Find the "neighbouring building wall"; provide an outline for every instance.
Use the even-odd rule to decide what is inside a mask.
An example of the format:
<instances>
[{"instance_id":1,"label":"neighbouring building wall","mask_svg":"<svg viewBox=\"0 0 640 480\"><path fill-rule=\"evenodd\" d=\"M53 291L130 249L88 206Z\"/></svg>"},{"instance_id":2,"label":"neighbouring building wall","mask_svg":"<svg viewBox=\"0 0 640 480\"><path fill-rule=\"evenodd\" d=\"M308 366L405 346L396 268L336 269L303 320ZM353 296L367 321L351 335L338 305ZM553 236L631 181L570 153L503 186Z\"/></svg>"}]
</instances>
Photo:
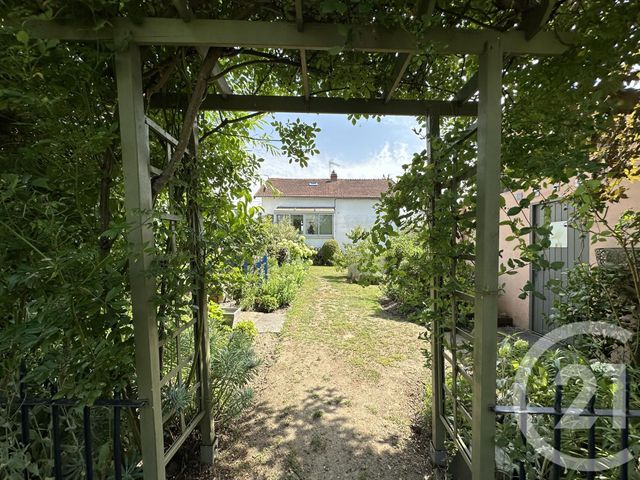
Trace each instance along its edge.
<instances>
[{"instance_id":1,"label":"neighbouring building wall","mask_svg":"<svg viewBox=\"0 0 640 480\"><path fill-rule=\"evenodd\" d=\"M327 239L334 238L341 246L350 242L346 235L358 225L368 230L373 226L376 216L374 207L378 199L347 198L303 197L281 197L263 197L261 200L264 213L270 215L274 214L275 210L282 207L333 208L333 235L321 235L313 236L305 235L306 243L311 246L318 248L322 246Z\"/></svg>"},{"instance_id":2,"label":"neighbouring building wall","mask_svg":"<svg viewBox=\"0 0 640 480\"><path fill-rule=\"evenodd\" d=\"M516 275L504 275L499 278L504 290L499 297L499 312L512 316L515 326L525 329L529 329L530 296L523 300L518 298L522 288L530 278L530 267L526 266L517 270ZM628 198L616 204L611 204L606 216L607 221L611 224L615 224L625 210L640 208L640 182L626 183ZM513 234L508 226L500 226L500 235L501 263L505 263L510 258L518 258L519 254L515 249L517 245L517 241L507 241L506 238ZM595 248L617 247L616 241L610 238L605 242L594 244L589 243L589 263L594 264L596 259ZM505 211L518 203L515 197L519 192L502 193L505 200L506 206L501 212L500 220L503 221L514 217L507 217ZM553 187L541 188L540 193L532 203L537 204L553 192ZM530 209L519 213L519 218L523 219L525 225L529 225L530 215ZM572 185L567 185L559 191L566 192ZM598 231L599 227L596 223L593 231Z\"/></svg>"}]
</instances>

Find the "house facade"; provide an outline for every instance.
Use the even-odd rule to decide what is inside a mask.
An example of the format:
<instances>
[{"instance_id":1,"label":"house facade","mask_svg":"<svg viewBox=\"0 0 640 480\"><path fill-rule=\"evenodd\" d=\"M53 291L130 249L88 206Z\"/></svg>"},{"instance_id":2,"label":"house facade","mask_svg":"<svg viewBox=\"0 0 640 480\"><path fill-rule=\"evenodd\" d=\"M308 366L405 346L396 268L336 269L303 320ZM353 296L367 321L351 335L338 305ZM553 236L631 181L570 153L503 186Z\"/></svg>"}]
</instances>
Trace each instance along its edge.
<instances>
[{"instance_id":1,"label":"house facade","mask_svg":"<svg viewBox=\"0 0 640 480\"><path fill-rule=\"evenodd\" d=\"M385 179L339 179L335 171L327 178L297 179L283 178L271 178L255 193L255 198L260 200L265 214L273 217L274 222L286 222L292 224L305 238L307 244L318 249L329 239L334 239L341 245L351 242L346 235L357 226L367 229L372 227L376 219L375 206L381 196L389 187L389 181Z\"/></svg>"},{"instance_id":2,"label":"house facade","mask_svg":"<svg viewBox=\"0 0 640 480\"><path fill-rule=\"evenodd\" d=\"M614 238L609 238L602 242L592 243L589 234L574 228L569 221L572 207L560 199L571 192L576 180L572 180L569 184L544 186L539 189L529 209L525 209L515 217L507 217L506 211L517 204L528 192L502 193L506 206L502 209L500 221L519 217L523 225L540 226L548 221L552 230L550 247L543 251L545 258L551 262L562 261L564 265L560 270L545 269L536 271L528 265L516 269L514 275L501 275L501 288L498 304L500 313L512 318L514 326L541 334L548 332L552 327L547 320L553 309L553 304L557 299L553 292L545 285L549 279L564 281L569 270L579 263L597 264L599 251L618 248ZM640 203L640 182L627 182L622 185L627 189L627 197L616 203L610 204L604 217L608 223L615 224L627 209L636 209ZM500 237L501 263L506 263L509 258L518 258L517 241L510 238L512 234L508 226L500 225ZM529 280L536 290L545 297L529 295L524 299L519 298L522 288ZM545 218L542 206L545 198L554 192L559 194L559 200L550 204L547 213L550 218ZM596 221L591 231L600 231L602 226ZM529 241L534 240L532 236Z\"/></svg>"}]
</instances>

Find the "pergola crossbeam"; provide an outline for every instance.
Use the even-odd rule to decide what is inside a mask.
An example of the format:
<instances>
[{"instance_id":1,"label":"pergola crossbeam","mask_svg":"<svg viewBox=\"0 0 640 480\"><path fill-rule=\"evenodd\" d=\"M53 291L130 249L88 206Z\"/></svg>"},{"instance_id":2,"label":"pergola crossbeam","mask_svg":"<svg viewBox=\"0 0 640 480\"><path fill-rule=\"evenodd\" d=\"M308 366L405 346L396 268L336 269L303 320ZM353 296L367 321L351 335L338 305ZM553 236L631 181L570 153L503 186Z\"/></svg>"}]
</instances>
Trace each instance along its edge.
<instances>
[{"instance_id":1,"label":"pergola crossbeam","mask_svg":"<svg viewBox=\"0 0 640 480\"><path fill-rule=\"evenodd\" d=\"M391 82L386 89L384 94L384 98L385 102L390 101L404 74L411 60L412 55L408 53L401 53L396 60L393 72L391 78L392 78Z\"/></svg>"},{"instance_id":2,"label":"pergola crossbeam","mask_svg":"<svg viewBox=\"0 0 640 480\"><path fill-rule=\"evenodd\" d=\"M477 103L469 102L463 103L435 100L393 100L386 102L380 99L348 99L324 97L312 97L307 100L305 97L273 96L231 95L225 98L219 95L209 95L203 100L200 110L245 111L277 112L284 113L320 113L343 114L384 115L409 116L421 116L427 114L446 116L473 116L477 114ZM189 98L185 95L170 95L156 94L151 99L151 108L174 108L179 105L185 105Z\"/></svg>"},{"instance_id":3,"label":"pergola crossbeam","mask_svg":"<svg viewBox=\"0 0 640 480\"><path fill-rule=\"evenodd\" d=\"M548 21L555 5L556 1L546 0L542 0L539 4L524 12L522 16L522 26L525 33L525 38L528 40L534 37Z\"/></svg>"},{"instance_id":4,"label":"pergola crossbeam","mask_svg":"<svg viewBox=\"0 0 640 480\"><path fill-rule=\"evenodd\" d=\"M302 77L304 96L308 100L310 96L310 91L307 66L306 51L305 49L300 49L301 77ZM297 29L300 33L304 30L304 22L302 10L302 0L295 0L296 22Z\"/></svg>"},{"instance_id":5,"label":"pergola crossbeam","mask_svg":"<svg viewBox=\"0 0 640 480\"><path fill-rule=\"evenodd\" d=\"M454 101L459 102L465 102L475 95L478 90L478 76L477 72L472 75L456 94L454 97Z\"/></svg>"},{"instance_id":6,"label":"pergola crossbeam","mask_svg":"<svg viewBox=\"0 0 640 480\"><path fill-rule=\"evenodd\" d=\"M542 31L527 41L523 31L513 31L503 32L475 29L428 27L419 37L400 29L392 30L373 25L360 25L305 23L303 32L298 31L296 23L234 20L195 19L187 23L178 18L144 18L140 24L136 24L125 18L118 18L113 21L114 27L96 30L91 27L72 26L49 21L30 21L25 26L32 37L80 41L113 40L114 29L124 38L139 45L201 46L266 48L328 51L339 47L349 51L389 53L418 53L426 47L439 54L482 54L484 43L500 39L505 47L505 53L516 54L551 55L563 53L567 48L571 35Z\"/></svg>"},{"instance_id":7,"label":"pergola crossbeam","mask_svg":"<svg viewBox=\"0 0 640 480\"><path fill-rule=\"evenodd\" d=\"M223 76L218 77L221 71L220 65L216 62L212 70L212 73L215 78L216 87L222 96L229 95L233 93L227 82ZM184 22L190 22L196 18L193 12L190 8L186 0L172 0L174 7ZM196 49L203 60L206 55L208 48L209 47L201 46Z\"/></svg>"},{"instance_id":8,"label":"pergola crossbeam","mask_svg":"<svg viewBox=\"0 0 640 480\"><path fill-rule=\"evenodd\" d=\"M384 98L387 102L391 99L401 80L411 60L413 55L408 53L401 53L397 57L391 77L391 81L385 91ZM418 0L416 8L416 16L420 17L424 16L430 18L435 7L436 0Z\"/></svg>"}]
</instances>

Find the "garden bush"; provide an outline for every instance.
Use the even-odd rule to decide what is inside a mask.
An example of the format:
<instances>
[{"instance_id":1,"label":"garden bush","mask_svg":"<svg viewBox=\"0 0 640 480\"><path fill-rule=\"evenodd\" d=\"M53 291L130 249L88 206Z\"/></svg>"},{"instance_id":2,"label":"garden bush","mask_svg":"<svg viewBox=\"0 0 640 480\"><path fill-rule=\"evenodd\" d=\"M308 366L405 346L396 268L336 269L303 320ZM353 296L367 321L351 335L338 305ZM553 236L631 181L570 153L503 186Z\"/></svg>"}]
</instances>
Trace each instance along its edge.
<instances>
[{"instance_id":1,"label":"garden bush","mask_svg":"<svg viewBox=\"0 0 640 480\"><path fill-rule=\"evenodd\" d=\"M338 242L334 239L330 239L325 242L322 246L317 253L316 258L316 262L318 265L331 266L338 264L340 260L341 252Z\"/></svg>"},{"instance_id":2,"label":"garden bush","mask_svg":"<svg viewBox=\"0 0 640 480\"><path fill-rule=\"evenodd\" d=\"M283 222L275 223L270 218L263 220L262 241L264 245L264 251L268 257L276 260L279 266L289 262L304 261L313 258L314 250L306 245L304 238L291 224Z\"/></svg>"},{"instance_id":3,"label":"garden bush","mask_svg":"<svg viewBox=\"0 0 640 480\"><path fill-rule=\"evenodd\" d=\"M347 276L349 280L363 285L374 284L381 284L383 292L388 299L396 303L400 311L406 314L412 314L421 310L424 306L425 296L429 291L429 276L425 274L423 266L425 257L424 248L419 245L417 237L413 234L398 231L389 236L385 244L376 244L371 233L358 227L350 232L348 236L353 243L346 246L340 262L340 266L347 268Z\"/></svg>"},{"instance_id":4,"label":"garden bush","mask_svg":"<svg viewBox=\"0 0 640 480\"><path fill-rule=\"evenodd\" d=\"M279 308L287 307L290 304L303 280L307 269L307 263L299 262L286 263L279 267L275 262L270 266L268 278L266 280L260 276L255 274L247 275L245 282L241 289L239 301L241 308L248 310L254 310L266 312L271 312Z\"/></svg>"},{"instance_id":5,"label":"garden bush","mask_svg":"<svg viewBox=\"0 0 640 480\"><path fill-rule=\"evenodd\" d=\"M429 279L425 274L423 268L425 253L424 248L420 246L415 235L408 233L398 232L390 237L388 243L382 252L383 266L383 291L388 298L398 303L400 310L406 313L413 313L424 307L425 296L429 291Z\"/></svg>"},{"instance_id":6,"label":"garden bush","mask_svg":"<svg viewBox=\"0 0 640 480\"><path fill-rule=\"evenodd\" d=\"M280 305L279 300L275 296L267 294L262 294L257 298L255 302L255 306L256 310L263 312L268 312L266 313L272 312L278 309Z\"/></svg>"},{"instance_id":7,"label":"garden bush","mask_svg":"<svg viewBox=\"0 0 640 480\"><path fill-rule=\"evenodd\" d=\"M611 367L608 360L598 360L598 346L586 348L569 344L549 350L539 359L531 370L527 385L528 402L532 405L553 406L555 398L555 379L560 370L570 365L576 365L593 373L593 382L582 376L574 377L563 386L563 407L569 407L587 383L595 389L596 408L612 408L617 389L611 377ZM515 415L504 415L496 424L496 444L499 449L497 456L497 467L508 475L518 470L518 462L526 458L525 467L527 478L552 478L552 464L522 443L519 426ZM528 342L510 336L499 344L497 366L497 404L512 405L514 401L513 394L514 378L529 347ZM598 447L598 458L616 454L620 449L620 429L614 426L611 417L602 417L597 420L598 426L595 430L595 442ZM579 458L588 458L588 429L562 429L562 452ZM538 433L549 445L553 445L554 421L553 416L535 416L535 427ZM640 451L640 429L637 423L630 421L630 457L636 457ZM598 479L614 480L620 478L617 468L598 473ZM638 370L627 367L627 381L637 386ZM640 473L636 461L630 464L630 478L637 478ZM630 399L630 408L638 408L639 400L637 392L633 392ZM470 388L466 400L469 406L471 401Z\"/></svg>"},{"instance_id":8,"label":"garden bush","mask_svg":"<svg viewBox=\"0 0 640 480\"><path fill-rule=\"evenodd\" d=\"M347 234L352 243L345 245L344 250L339 262L340 266L347 269L347 277L349 281L363 285L371 285L380 283L382 279L382 266L383 261L371 239L370 234L360 227L357 227Z\"/></svg>"},{"instance_id":9,"label":"garden bush","mask_svg":"<svg viewBox=\"0 0 640 480\"><path fill-rule=\"evenodd\" d=\"M627 265L592 266L583 263L568 271L566 284L555 286L559 301L555 303L551 321L554 327L584 321L603 322L622 327L634 333L628 343L623 345L604 337L588 335L575 336L570 343L558 345L544 353L530 370L526 393L530 404L540 406L553 406L555 399L555 380L562 368L576 364L582 371L563 386L563 407L569 407L587 384L595 390L595 408L607 409L612 407L619 390L612 364L625 364L626 382L635 387L640 380L640 372L637 352L638 340L637 328L639 304L631 273ZM500 416L496 425L497 467L509 476L519 468L519 460L528 459L524 465L528 478L552 478L552 464L539 455L533 455L531 448L522 443L516 415ZM513 405L514 380L519 369L523 368L522 361L530 347L529 343L516 337L508 337L499 344L497 360L497 404ZM613 424L611 417L600 417L595 432L595 442L598 447L597 457L612 455L620 450L620 429ZM588 458L588 429L562 430L562 452L579 458ZM535 416L535 427L539 435L551 446L554 434L554 419L550 416ZM630 421L630 455L637 458L640 451L640 426ZM470 385L459 377L458 391L459 399L468 409L472 399ZM631 388L629 409L640 408L640 396L636 388ZM616 468L598 474L598 478L608 480L620 478ZM640 471L637 461L630 464L630 478L640 478ZM464 435L468 435L471 427L462 418Z\"/></svg>"},{"instance_id":10,"label":"garden bush","mask_svg":"<svg viewBox=\"0 0 640 480\"><path fill-rule=\"evenodd\" d=\"M212 394L212 401L213 415L217 429L224 429L246 409L252 403L254 395L253 391L248 385L257 372L257 368L261 362L256 355L253 346L253 341L258 333L252 322L240 322L233 328L223 324L217 317L213 322L213 327L211 333L211 365L210 382Z\"/></svg>"}]
</instances>

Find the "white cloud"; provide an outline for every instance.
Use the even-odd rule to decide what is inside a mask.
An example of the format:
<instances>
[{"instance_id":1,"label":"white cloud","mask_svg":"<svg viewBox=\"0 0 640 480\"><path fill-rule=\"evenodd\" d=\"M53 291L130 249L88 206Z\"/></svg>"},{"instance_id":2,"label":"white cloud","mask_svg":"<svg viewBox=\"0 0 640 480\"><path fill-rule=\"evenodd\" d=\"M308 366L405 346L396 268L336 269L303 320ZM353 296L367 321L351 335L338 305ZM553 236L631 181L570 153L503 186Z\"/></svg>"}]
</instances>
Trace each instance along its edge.
<instances>
[{"instance_id":1,"label":"white cloud","mask_svg":"<svg viewBox=\"0 0 640 480\"><path fill-rule=\"evenodd\" d=\"M336 171L339 178L381 178L385 176L397 177L403 173L402 165L410 162L414 152L410 151L408 144L403 142L385 142L380 150L362 159L354 159L338 158L322 153L310 159L308 166L303 168L296 164L289 164L287 159L266 154L262 151L260 155L265 159L261 171L264 178L271 177L298 178L328 178L332 169Z\"/></svg>"}]
</instances>

